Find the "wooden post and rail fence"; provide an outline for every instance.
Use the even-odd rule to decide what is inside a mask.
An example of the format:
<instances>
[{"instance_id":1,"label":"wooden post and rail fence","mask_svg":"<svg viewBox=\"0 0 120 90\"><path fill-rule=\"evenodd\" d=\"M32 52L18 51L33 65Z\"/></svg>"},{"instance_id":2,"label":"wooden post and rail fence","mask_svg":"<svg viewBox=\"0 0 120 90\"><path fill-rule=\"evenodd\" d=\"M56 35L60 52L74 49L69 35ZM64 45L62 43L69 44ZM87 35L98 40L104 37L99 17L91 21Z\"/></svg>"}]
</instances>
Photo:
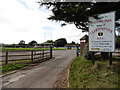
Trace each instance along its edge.
<instances>
[{"instance_id":1,"label":"wooden post and rail fence","mask_svg":"<svg viewBox=\"0 0 120 90\"><path fill-rule=\"evenodd\" d=\"M27 61L33 62L39 60L40 61L41 60L45 61L43 60L47 60L51 58L52 58L52 47L48 47L50 48L46 50L45 49L41 50L21 50L7 51L3 51L1 56L0 54L0 57L2 57L2 61L1 60L0 62L1 62L3 63L1 64L6 65L13 61L24 61L22 62L29 60Z\"/></svg>"}]
</instances>

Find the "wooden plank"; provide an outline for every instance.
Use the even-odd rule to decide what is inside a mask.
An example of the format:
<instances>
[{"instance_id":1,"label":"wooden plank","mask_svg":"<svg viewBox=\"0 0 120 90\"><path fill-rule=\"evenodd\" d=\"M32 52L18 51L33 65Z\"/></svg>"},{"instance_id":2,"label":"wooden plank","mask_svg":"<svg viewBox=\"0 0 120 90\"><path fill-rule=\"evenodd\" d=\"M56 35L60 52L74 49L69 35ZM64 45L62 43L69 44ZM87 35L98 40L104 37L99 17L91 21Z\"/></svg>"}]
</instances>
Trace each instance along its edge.
<instances>
[{"instance_id":1,"label":"wooden plank","mask_svg":"<svg viewBox=\"0 0 120 90\"><path fill-rule=\"evenodd\" d=\"M8 55L8 57L11 57L16 56L14 57L21 56L31 56L31 54L24 55L20 54L22 55ZM33 55L39 55L44 53L37 53ZM1 57L6 57L6 55L1 55L3 56L0 56ZM49 53L51 52L47 52L45 53Z\"/></svg>"},{"instance_id":2,"label":"wooden plank","mask_svg":"<svg viewBox=\"0 0 120 90\"><path fill-rule=\"evenodd\" d=\"M42 57L35 57L37 58L33 58L36 59L42 59Z\"/></svg>"},{"instance_id":3,"label":"wooden plank","mask_svg":"<svg viewBox=\"0 0 120 90\"><path fill-rule=\"evenodd\" d=\"M51 52L49 52L44 52L44 54L47 54Z\"/></svg>"},{"instance_id":4,"label":"wooden plank","mask_svg":"<svg viewBox=\"0 0 120 90\"><path fill-rule=\"evenodd\" d=\"M36 53L38 54L33 54L36 55L42 55L44 53Z\"/></svg>"},{"instance_id":5,"label":"wooden plank","mask_svg":"<svg viewBox=\"0 0 120 90\"><path fill-rule=\"evenodd\" d=\"M31 58L26 58L22 59L12 59L7 61L17 61L24 60L22 61L27 60L31 60ZM4 61L3 60L3 62L4 62Z\"/></svg>"},{"instance_id":6,"label":"wooden plank","mask_svg":"<svg viewBox=\"0 0 120 90\"><path fill-rule=\"evenodd\" d=\"M20 56L31 56L31 54L27 54L29 55L8 55L8 57L13 57L13 56L17 57ZM5 57L7 55L2 56Z\"/></svg>"},{"instance_id":7,"label":"wooden plank","mask_svg":"<svg viewBox=\"0 0 120 90\"><path fill-rule=\"evenodd\" d=\"M1 51L4 52L8 51L11 52L25 52L38 51L43 51L41 50L3 50L5 51Z\"/></svg>"}]
</instances>

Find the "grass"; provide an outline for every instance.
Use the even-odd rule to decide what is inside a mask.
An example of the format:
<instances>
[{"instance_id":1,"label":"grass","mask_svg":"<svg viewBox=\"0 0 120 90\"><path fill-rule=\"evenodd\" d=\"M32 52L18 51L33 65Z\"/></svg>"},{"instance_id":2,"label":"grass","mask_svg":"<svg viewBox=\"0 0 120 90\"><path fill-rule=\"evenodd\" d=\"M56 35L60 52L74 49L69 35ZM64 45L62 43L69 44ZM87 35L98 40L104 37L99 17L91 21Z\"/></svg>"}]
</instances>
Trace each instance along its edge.
<instances>
[{"instance_id":1,"label":"grass","mask_svg":"<svg viewBox=\"0 0 120 90\"><path fill-rule=\"evenodd\" d=\"M32 65L30 64L7 64L9 65L0 66L0 72L1 70L0 74L4 73L8 73L8 72L12 71L25 67L29 65Z\"/></svg>"},{"instance_id":2,"label":"grass","mask_svg":"<svg viewBox=\"0 0 120 90\"><path fill-rule=\"evenodd\" d=\"M120 88L120 62L116 61L114 61L112 66L110 68L109 63L108 61L96 61L94 66L93 64L92 66L92 61L90 60L85 60L84 58L80 57L79 57L74 60L74 61L71 65L70 69L69 80L70 88Z\"/></svg>"},{"instance_id":3,"label":"grass","mask_svg":"<svg viewBox=\"0 0 120 90\"><path fill-rule=\"evenodd\" d=\"M5 50L11 51L16 50L50 50L50 48L0 48L1 49L4 51ZM67 50L67 48L53 48L53 50Z\"/></svg>"},{"instance_id":4,"label":"grass","mask_svg":"<svg viewBox=\"0 0 120 90\"><path fill-rule=\"evenodd\" d=\"M53 48L53 50L69 50L66 48Z\"/></svg>"},{"instance_id":5,"label":"grass","mask_svg":"<svg viewBox=\"0 0 120 90\"><path fill-rule=\"evenodd\" d=\"M2 48L2 50L9 50L7 51L16 50L44 50L42 49L46 50L49 50L49 48Z\"/></svg>"},{"instance_id":6,"label":"grass","mask_svg":"<svg viewBox=\"0 0 120 90\"><path fill-rule=\"evenodd\" d=\"M9 61L8 59L8 64L18 64L31 62L31 60L23 60L13 61ZM1 62L0 60L0 64L4 65L5 63L5 61L3 61Z\"/></svg>"}]
</instances>

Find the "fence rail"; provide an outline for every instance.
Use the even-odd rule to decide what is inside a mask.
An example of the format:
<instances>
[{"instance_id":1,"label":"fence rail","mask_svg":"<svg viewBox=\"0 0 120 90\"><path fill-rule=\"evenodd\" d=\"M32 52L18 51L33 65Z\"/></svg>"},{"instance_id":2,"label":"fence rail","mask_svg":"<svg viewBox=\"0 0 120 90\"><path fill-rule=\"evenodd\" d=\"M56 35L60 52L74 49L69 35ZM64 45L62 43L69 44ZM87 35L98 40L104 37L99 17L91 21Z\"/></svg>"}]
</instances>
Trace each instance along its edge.
<instances>
[{"instance_id":1,"label":"fence rail","mask_svg":"<svg viewBox=\"0 0 120 90\"><path fill-rule=\"evenodd\" d=\"M1 63L2 61L2 65L6 65L13 61L23 61L24 63L25 60L29 60L31 62L38 60L41 60L48 59L52 58L52 48L51 46L49 50L26 50L22 51L24 50L10 51L3 51L1 56L0 54L0 58L2 58L2 60L0 60Z\"/></svg>"}]
</instances>

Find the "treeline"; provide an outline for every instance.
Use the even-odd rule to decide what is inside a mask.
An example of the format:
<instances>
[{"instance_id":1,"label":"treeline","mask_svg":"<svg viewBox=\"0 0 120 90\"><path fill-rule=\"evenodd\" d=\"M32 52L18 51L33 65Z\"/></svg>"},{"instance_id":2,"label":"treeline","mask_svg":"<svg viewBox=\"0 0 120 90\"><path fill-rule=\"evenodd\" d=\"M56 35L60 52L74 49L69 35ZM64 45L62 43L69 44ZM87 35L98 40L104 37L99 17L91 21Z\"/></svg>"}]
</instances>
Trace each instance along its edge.
<instances>
[{"instance_id":1,"label":"treeline","mask_svg":"<svg viewBox=\"0 0 120 90\"><path fill-rule=\"evenodd\" d=\"M117 35L116 38L116 48L120 48L120 35Z\"/></svg>"},{"instance_id":2,"label":"treeline","mask_svg":"<svg viewBox=\"0 0 120 90\"><path fill-rule=\"evenodd\" d=\"M67 40L64 38L60 38L54 41L52 40L48 40L44 43L53 43L53 46L58 47L64 47L67 43L68 45ZM70 43L69 44L77 44L73 41Z\"/></svg>"},{"instance_id":3,"label":"treeline","mask_svg":"<svg viewBox=\"0 0 120 90\"><path fill-rule=\"evenodd\" d=\"M27 44L26 45L24 40L22 40L17 44L2 44L2 47L6 47L17 48L31 48L33 47L38 43L34 40L32 41Z\"/></svg>"},{"instance_id":4,"label":"treeline","mask_svg":"<svg viewBox=\"0 0 120 90\"><path fill-rule=\"evenodd\" d=\"M54 41L52 40L48 40L44 43L54 43L52 44L56 47L64 47L65 45L66 43L67 45L67 40L65 38L61 38Z\"/></svg>"},{"instance_id":5,"label":"treeline","mask_svg":"<svg viewBox=\"0 0 120 90\"><path fill-rule=\"evenodd\" d=\"M41 45L42 47L43 44L48 45L46 44L51 45L53 45L55 47L64 47L67 43L68 45L67 40L64 38L60 38L54 41L52 40L48 40L40 44L39 44L34 40L30 42L27 44L26 44L24 40L22 40L17 44L5 44L1 45L4 47L8 47L15 48L13 47L17 48L21 48L19 47L24 48L31 48L35 46L35 45L38 46L36 45L40 46ZM75 42L73 41L70 43L69 44L75 44Z\"/></svg>"}]
</instances>

